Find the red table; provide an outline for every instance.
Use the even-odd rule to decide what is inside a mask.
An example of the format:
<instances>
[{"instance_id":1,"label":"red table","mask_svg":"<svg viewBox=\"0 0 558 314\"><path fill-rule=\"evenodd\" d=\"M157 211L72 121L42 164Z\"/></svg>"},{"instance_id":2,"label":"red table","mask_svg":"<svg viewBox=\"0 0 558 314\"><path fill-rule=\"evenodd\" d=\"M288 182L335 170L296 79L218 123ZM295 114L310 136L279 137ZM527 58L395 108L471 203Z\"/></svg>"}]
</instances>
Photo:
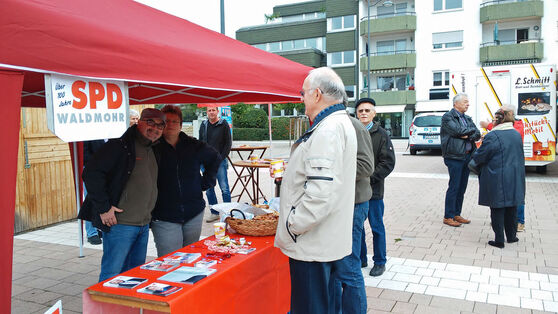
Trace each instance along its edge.
<instances>
[{"instance_id":1,"label":"red table","mask_svg":"<svg viewBox=\"0 0 558 314\"><path fill-rule=\"evenodd\" d=\"M290 283L288 258L273 246L274 237L245 237L246 241L250 241L257 250L247 255L236 254L215 266L217 272L193 285L157 281L183 287L182 290L166 297L138 293L135 291L155 281L168 272L144 270L137 267L120 275L147 278L147 282L131 290L119 288L113 288L103 287L101 283L96 284L83 291L83 313L141 313L161 312L180 313L201 313L205 314L216 313L222 314L227 313L287 313L290 306ZM177 251L186 252L197 252L206 253L207 250L202 240Z\"/></svg>"}]
</instances>

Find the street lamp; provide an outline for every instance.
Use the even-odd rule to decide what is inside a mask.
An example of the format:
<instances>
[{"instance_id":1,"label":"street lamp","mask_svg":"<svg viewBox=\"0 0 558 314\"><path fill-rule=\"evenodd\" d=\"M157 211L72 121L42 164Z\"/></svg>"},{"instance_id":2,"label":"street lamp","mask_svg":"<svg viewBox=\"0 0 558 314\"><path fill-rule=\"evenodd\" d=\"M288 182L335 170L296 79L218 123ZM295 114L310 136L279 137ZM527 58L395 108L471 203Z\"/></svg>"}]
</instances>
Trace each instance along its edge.
<instances>
[{"instance_id":1,"label":"street lamp","mask_svg":"<svg viewBox=\"0 0 558 314\"><path fill-rule=\"evenodd\" d=\"M384 6L389 7L393 5L393 2L388 0L379 0L371 4L370 5L370 0L367 0L368 8L367 7L368 12L367 29L368 33L367 34L368 39L367 46L368 47L367 52L367 66L368 70L367 77L367 97L370 97L371 73L370 58L371 49L370 34L370 8L371 6L375 6L381 3L383 3Z\"/></svg>"}]
</instances>

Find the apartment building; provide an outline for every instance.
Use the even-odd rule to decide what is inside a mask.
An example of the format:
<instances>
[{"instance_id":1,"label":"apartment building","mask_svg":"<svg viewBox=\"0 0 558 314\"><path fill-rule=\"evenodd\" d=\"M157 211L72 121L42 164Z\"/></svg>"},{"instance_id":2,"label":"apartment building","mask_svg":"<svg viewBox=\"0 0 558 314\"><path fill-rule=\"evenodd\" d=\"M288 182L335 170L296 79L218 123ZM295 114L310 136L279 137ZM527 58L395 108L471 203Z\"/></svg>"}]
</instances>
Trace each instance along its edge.
<instances>
[{"instance_id":1,"label":"apartment building","mask_svg":"<svg viewBox=\"0 0 558 314\"><path fill-rule=\"evenodd\" d=\"M452 107L449 98L449 74L451 70L470 69L494 65L540 63L558 64L558 0L407 0L321 0L278 6L274 7L275 20L265 25L241 28L237 32L237 39L304 64L315 67L327 65L335 69L343 79L353 104L356 98L370 96L377 101L378 119L393 137L408 137L408 129L415 113L430 111L446 111Z\"/></svg>"}]
</instances>

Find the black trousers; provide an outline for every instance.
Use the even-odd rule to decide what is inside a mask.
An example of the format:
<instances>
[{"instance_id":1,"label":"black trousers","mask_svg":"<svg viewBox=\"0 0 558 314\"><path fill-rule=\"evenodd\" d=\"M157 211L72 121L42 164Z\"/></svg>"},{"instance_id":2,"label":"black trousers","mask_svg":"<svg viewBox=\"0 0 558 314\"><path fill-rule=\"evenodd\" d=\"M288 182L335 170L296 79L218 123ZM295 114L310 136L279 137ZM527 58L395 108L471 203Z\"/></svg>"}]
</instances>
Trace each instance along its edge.
<instances>
[{"instance_id":1,"label":"black trousers","mask_svg":"<svg viewBox=\"0 0 558 314\"><path fill-rule=\"evenodd\" d=\"M504 231L506 236L507 240L511 240L516 238L517 226L517 208L515 205L514 207L496 208L490 207L491 213L491 218L492 228L495 234L495 241L501 243L505 242L504 239Z\"/></svg>"}]
</instances>

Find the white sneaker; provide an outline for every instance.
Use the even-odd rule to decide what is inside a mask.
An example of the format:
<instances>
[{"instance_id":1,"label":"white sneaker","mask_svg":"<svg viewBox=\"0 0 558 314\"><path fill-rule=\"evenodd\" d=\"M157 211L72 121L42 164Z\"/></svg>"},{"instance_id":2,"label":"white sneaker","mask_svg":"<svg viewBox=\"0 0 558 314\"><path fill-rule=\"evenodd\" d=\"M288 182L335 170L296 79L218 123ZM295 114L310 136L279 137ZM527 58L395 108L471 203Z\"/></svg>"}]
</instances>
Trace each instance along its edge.
<instances>
[{"instance_id":1,"label":"white sneaker","mask_svg":"<svg viewBox=\"0 0 558 314\"><path fill-rule=\"evenodd\" d=\"M215 214L210 214L210 216L206 219L206 223L207 221L208 223L216 221L220 219L220 216Z\"/></svg>"}]
</instances>

